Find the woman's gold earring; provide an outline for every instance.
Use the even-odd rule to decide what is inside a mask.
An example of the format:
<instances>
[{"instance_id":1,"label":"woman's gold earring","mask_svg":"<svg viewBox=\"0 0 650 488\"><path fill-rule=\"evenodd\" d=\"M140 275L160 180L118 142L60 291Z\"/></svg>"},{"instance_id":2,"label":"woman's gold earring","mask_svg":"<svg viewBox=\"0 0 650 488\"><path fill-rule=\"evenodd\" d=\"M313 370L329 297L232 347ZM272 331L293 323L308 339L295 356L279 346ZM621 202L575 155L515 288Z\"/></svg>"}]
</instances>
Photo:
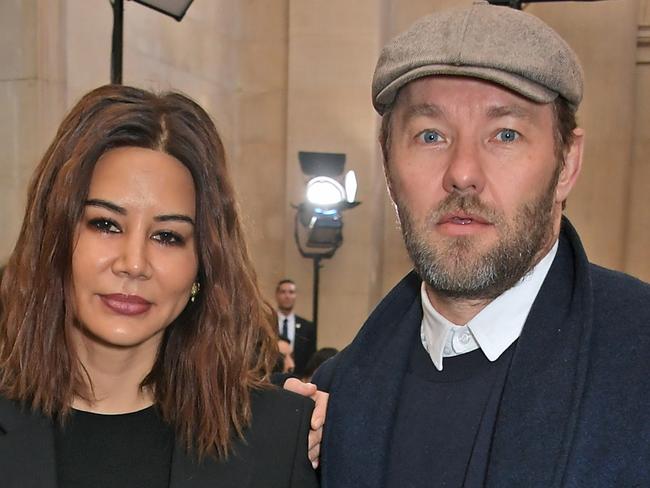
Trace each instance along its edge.
<instances>
[{"instance_id":1,"label":"woman's gold earring","mask_svg":"<svg viewBox=\"0 0 650 488\"><path fill-rule=\"evenodd\" d=\"M192 303L194 303L198 294L200 290L200 283L198 282L193 282L191 288L191 295L190 299Z\"/></svg>"}]
</instances>

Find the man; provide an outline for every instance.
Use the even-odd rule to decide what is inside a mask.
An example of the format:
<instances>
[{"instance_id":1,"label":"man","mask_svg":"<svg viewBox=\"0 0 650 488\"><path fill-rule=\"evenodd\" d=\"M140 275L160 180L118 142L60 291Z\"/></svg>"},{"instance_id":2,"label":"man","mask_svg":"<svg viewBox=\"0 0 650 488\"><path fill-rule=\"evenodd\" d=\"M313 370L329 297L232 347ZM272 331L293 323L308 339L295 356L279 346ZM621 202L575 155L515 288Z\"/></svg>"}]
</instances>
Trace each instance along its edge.
<instances>
[{"instance_id":1,"label":"man","mask_svg":"<svg viewBox=\"0 0 650 488\"><path fill-rule=\"evenodd\" d=\"M297 295L295 283L289 279L284 279L279 281L276 287L275 297L277 302L278 324L278 331L280 336L284 336L289 339L295 365L294 374L300 376L313 353L316 351L316 332L313 323L293 313Z\"/></svg>"},{"instance_id":2,"label":"man","mask_svg":"<svg viewBox=\"0 0 650 488\"><path fill-rule=\"evenodd\" d=\"M558 35L536 17L508 8L479 3L468 8L437 13L418 22L383 48L373 79L373 104L383 118L380 137L389 191L397 210L407 248L415 268L382 300L350 346L318 370L314 380L321 390L330 391L321 458L323 488L467 486L471 487L650 486L650 286L636 279L589 264L577 234L561 212L581 170L584 132L576 127L575 113L583 95L582 70L574 53Z\"/></svg>"}]
</instances>

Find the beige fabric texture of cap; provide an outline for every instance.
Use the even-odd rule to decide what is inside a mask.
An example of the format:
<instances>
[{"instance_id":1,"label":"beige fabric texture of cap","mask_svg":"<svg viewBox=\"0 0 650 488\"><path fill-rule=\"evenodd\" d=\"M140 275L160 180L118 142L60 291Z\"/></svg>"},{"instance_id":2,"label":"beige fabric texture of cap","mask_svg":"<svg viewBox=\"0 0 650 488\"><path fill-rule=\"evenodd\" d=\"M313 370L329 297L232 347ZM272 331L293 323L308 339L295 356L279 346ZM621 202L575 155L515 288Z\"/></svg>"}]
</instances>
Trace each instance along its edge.
<instances>
[{"instance_id":1,"label":"beige fabric texture of cap","mask_svg":"<svg viewBox=\"0 0 650 488\"><path fill-rule=\"evenodd\" d=\"M383 114L391 107L400 88L409 82L422 77L434 75L448 75L465 76L487 80L503 86L535 102L550 103L560 94L575 108L579 106L583 92L583 72L576 54L555 31L535 16L508 7L491 5L486 2L477 2L470 7L438 12L421 19L386 45L382 51L375 70L372 87L373 105L379 114Z\"/></svg>"}]
</instances>

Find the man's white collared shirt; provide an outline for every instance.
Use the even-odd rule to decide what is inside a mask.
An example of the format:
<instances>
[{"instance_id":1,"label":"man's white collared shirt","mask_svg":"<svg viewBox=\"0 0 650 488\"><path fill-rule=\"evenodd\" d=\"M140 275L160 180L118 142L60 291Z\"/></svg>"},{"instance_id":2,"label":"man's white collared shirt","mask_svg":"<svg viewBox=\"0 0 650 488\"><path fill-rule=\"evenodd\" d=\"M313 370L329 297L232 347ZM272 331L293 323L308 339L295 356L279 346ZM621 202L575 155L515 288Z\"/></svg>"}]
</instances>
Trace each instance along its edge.
<instances>
[{"instance_id":1,"label":"man's white collared shirt","mask_svg":"<svg viewBox=\"0 0 650 488\"><path fill-rule=\"evenodd\" d=\"M278 330L279 334L282 334L283 328L283 324L285 317L287 320L287 327L288 333L287 335L290 342L291 349L293 352L295 340L296 324L295 315L293 312L288 315L285 315L278 311Z\"/></svg>"},{"instance_id":2,"label":"man's white collared shirt","mask_svg":"<svg viewBox=\"0 0 650 488\"><path fill-rule=\"evenodd\" d=\"M421 339L435 366L441 372L443 368L443 357L457 356L480 348L490 361L495 361L520 335L529 312L555 257L558 247L558 241L541 261L514 286L491 302L465 325L454 324L441 315L432 305L427 295L424 281L421 288L421 298L423 310L423 316L421 328Z\"/></svg>"}]
</instances>

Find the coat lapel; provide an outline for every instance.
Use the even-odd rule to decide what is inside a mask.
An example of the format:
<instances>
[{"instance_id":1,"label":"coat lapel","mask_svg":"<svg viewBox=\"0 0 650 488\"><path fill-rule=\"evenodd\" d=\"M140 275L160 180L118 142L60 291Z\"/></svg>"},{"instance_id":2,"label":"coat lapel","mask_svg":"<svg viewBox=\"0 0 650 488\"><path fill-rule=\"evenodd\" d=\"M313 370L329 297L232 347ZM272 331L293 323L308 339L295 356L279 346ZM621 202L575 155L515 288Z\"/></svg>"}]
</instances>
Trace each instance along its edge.
<instances>
[{"instance_id":1,"label":"coat lapel","mask_svg":"<svg viewBox=\"0 0 650 488\"><path fill-rule=\"evenodd\" d=\"M0 485L4 488L56 488L56 472L53 429L49 420L37 414L21 410L15 403L0 397Z\"/></svg>"},{"instance_id":2,"label":"coat lapel","mask_svg":"<svg viewBox=\"0 0 650 488\"><path fill-rule=\"evenodd\" d=\"M399 284L384 300L367 321L354 343L349 347L333 377L331 389L337 393L331 396L329 401L322 462L324 488L377 488L383 485L394 416L398 402L403 377L407 368L412 345L416 342L422 318L422 311L419 298L420 281L413 272ZM337 479L337 486L328 486L327 479ZM326 449L328 444L335 445L336 449Z\"/></svg>"},{"instance_id":3,"label":"coat lapel","mask_svg":"<svg viewBox=\"0 0 650 488\"><path fill-rule=\"evenodd\" d=\"M296 317L295 328L295 341L297 342L306 340L305 333L300 319Z\"/></svg>"},{"instance_id":4,"label":"coat lapel","mask_svg":"<svg viewBox=\"0 0 650 488\"><path fill-rule=\"evenodd\" d=\"M587 260L576 233L568 222L564 220L558 253L530 313L518 342L504 390L496 423L488 471L487 486L499 487L510 486L536 486L553 487L561 485L571 447L588 368L588 353L592 324L592 296Z\"/></svg>"},{"instance_id":5,"label":"coat lapel","mask_svg":"<svg viewBox=\"0 0 650 488\"><path fill-rule=\"evenodd\" d=\"M310 342L310 328L305 326L310 322L300 317L296 316L295 321L295 334L296 342L300 341L303 342Z\"/></svg>"}]
</instances>

